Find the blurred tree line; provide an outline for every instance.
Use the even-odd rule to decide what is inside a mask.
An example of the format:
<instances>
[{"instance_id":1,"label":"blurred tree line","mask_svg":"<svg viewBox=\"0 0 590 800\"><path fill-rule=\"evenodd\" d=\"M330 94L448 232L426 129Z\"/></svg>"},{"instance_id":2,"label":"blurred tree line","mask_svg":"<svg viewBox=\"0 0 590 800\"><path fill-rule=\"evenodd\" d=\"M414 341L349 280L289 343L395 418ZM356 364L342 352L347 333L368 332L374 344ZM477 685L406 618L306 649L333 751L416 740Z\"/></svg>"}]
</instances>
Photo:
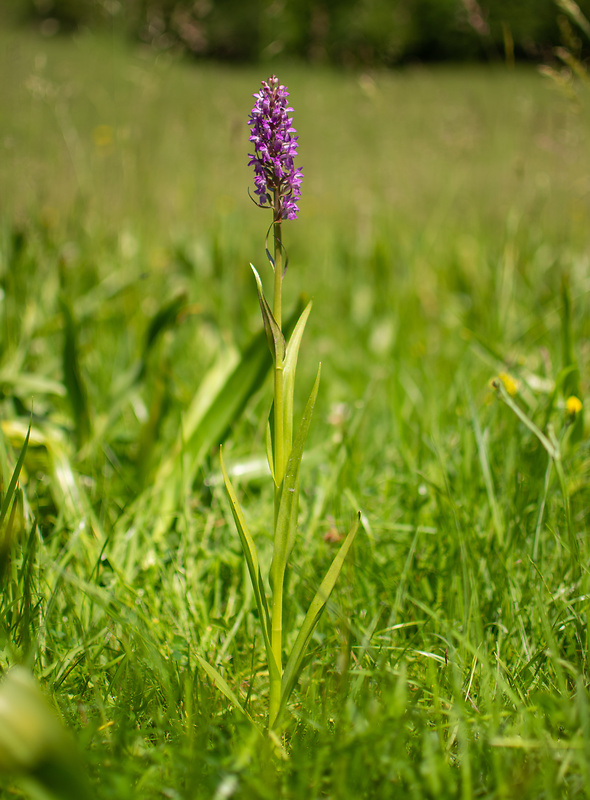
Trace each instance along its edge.
<instances>
[{"instance_id":1,"label":"blurred tree line","mask_svg":"<svg viewBox=\"0 0 590 800\"><path fill-rule=\"evenodd\" d=\"M550 56L552 47L560 40L560 12L554 0L2 0L4 19L39 26L46 35L69 32L84 27L114 29L159 49L181 49L199 57L252 62L269 60L278 55L338 65L364 66L391 65L416 61L520 59L543 61ZM577 0L587 17L590 11L590 0Z\"/></svg>"}]
</instances>

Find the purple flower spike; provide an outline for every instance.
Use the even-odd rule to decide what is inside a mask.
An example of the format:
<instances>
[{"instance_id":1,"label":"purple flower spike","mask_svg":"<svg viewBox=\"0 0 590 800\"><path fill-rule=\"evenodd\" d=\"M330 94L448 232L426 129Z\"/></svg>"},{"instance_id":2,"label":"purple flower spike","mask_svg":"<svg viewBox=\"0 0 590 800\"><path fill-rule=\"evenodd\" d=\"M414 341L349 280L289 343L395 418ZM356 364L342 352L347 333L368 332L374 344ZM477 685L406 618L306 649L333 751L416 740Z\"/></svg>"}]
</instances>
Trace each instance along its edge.
<instances>
[{"instance_id":1,"label":"purple flower spike","mask_svg":"<svg viewBox=\"0 0 590 800\"><path fill-rule=\"evenodd\" d=\"M296 219L299 209L297 205L303 173L294 166L294 158L297 154L298 143L295 129L288 114L294 110L287 105L288 92L285 87L278 84L278 79L273 75L268 82L262 81L262 89L253 95L256 101L248 122L252 129L249 140L254 143L255 154L249 154L249 165L254 166L255 176L255 192L260 200L260 204L273 206L275 189L279 191L279 202L278 215L275 220Z\"/></svg>"}]
</instances>

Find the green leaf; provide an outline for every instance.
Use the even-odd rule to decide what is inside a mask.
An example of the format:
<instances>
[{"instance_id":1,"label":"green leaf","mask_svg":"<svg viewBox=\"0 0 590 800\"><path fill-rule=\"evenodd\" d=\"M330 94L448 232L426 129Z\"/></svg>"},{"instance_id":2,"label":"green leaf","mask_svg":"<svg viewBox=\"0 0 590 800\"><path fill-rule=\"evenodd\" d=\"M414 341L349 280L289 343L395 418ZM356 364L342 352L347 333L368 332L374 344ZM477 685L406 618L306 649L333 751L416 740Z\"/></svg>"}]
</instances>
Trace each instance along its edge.
<instances>
[{"instance_id":1,"label":"green leaf","mask_svg":"<svg viewBox=\"0 0 590 800\"><path fill-rule=\"evenodd\" d=\"M238 698L221 674L217 670L198 654L195 654L200 665L217 687L234 706L239 711L252 721L250 716L241 705Z\"/></svg>"},{"instance_id":2,"label":"green leaf","mask_svg":"<svg viewBox=\"0 0 590 800\"><path fill-rule=\"evenodd\" d=\"M219 446L251 397L259 389L271 366L271 359L265 344L265 336L262 330L249 343L236 366L204 410L198 422L183 444L182 449L188 460L182 469L188 470L187 480L193 481L196 472L211 449ZM169 466L179 463L179 449L175 448L171 459L165 463Z\"/></svg>"},{"instance_id":3,"label":"green leaf","mask_svg":"<svg viewBox=\"0 0 590 800\"><path fill-rule=\"evenodd\" d=\"M467 388L465 392L467 396L480 462L481 468L492 516L492 520L500 548L501 550L504 544L504 532L505 524L502 515L501 509L497 499L491 470L485 438L481 427L471 392Z\"/></svg>"},{"instance_id":4,"label":"green leaf","mask_svg":"<svg viewBox=\"0 0 590 800\"><path fill-rule=\"evenodd\" d=\"M93 437L89 444L92 448L99 444L101 448L111 434L111 428L120 415L125 404L133 403L133 394L147 377L150 357L165 332L176 325L180 314L186 303L186 293L182 292L161 306L152 318L147 329L140 358L114 382L108 405L108 412L95 420ZM157 409L158 397L150 412L150 418L139 436L144 439L144 443L140 444L138 461L143 468L149 460L141 453L152 433L153 427L161 422L165 408L164 403ZM159 363L156 373L158 378L166 373Z\"/></svg>"},{"instance_id":5,"label":"green leaf","mask_svg":"<svg viewBox=\"0 0 590 800\"><path fill-rule=\"evenodd\" d=\"M18 489L15 495L15 499L8 520L4 521L0 529L0 585L2 584L6 570L10 562L10 556L12 547L18 535L22 529L23 501L23 489ZM26 648L29 641L29 627L25 625L22 628L21 643ZM30 583L30 569L26 573ZM36 530L35 525L33 525L33 532ZM27 608L26 602L23 609Z\"/></svg>"},{"instance_id":6,"label":"green leaf","mask_svg":"<svg viewBox=\"0 0 590 800\"><path fill-rule=\"evenodd\" d=\"M63 297L61 303L64 322L64 342L62 355L64 380L72 410L77 442L79 448L87 441L90 429L90 417L86 387L80 371L78 338L77 325L68 302Z\"/></svg>"},{"instance_id":7,"label":"green leaf","mask_svg":"<svg viewBox=\"0 0 590 800\"><path fill-rule=\"evenodd\" d=\"M282 364L285 357L285 339L281 330L265 297L261 280L256 268L251 264L252 269L256 280L258 296L262 314L266 339L275 364Z\"/></svg>"},{"instance_id":8,"label":"green leaf","mask_svg":"<svg viewBox=\"0 0 590 800\"><path fill-rule=\"evenodd\" d=\"M558 477L564 505L566 524L570 546L570 554L572 565L572 572L575 580L579 579L580 569L579 544L573 528L568 490L561 457L560 444L555 435L552 424L548 426L548 437L544 434L514 401L507 392L501 380L497 379L492 384L503 401L536 437L547 452L554 464Z\"/></svg>"},{"instance_id":9,"label":"green leaf","mask_svg":"<svg viewBox=\"0 0 590 800\"><path fill-rule=\"evenodd\" d=\"M299 471L305 443L308 433L319 387L321 368L321 363L318 368L317 376L303 414L300 424L289 458L281 489L281 495L275 531L274 547L270 573L273 586L282 586L288 557L293 547L296 529L297 506L299 487Z\"/></svg>"},{"instance_id":10,"label":"green leaf","mask_svg":"<svg viewBox=\"0 0 590 800\"><path fill-rule=\"evenodd\" d=\"M184 462L185 480L192 482L196 471L212 448L218 447L250 399L261 387L272 365L272 361L265 343L265 332L260 330L252 339L241 355L240 360L218 390L211 392L209 403L199 414L198 421L187 431L187 438L183 445L183 453L188 456L188 463ZM179 463L179 447L172 450L169 458L163 463L162 474L166 475L174 465ZM295 320L301 313L301 300L294 312L288 319L285 326L286 331L291 330ZM191 408L187 413L187 419L194 413Z\"/></svg>"},{"instance_id":11,"label":"green leaf","mask_svg":"<svg viewBox=\"0 0 590 800\"><path fill-rule=\"evenodd\" d=\"M161 306L151 320L146 333L143 351L141 358L144 364L148 358L150 353L157 341L166 330L175 326L178 320L180 314L187 301L187 296L186 292L182 291Z\"/></svg>"},{"instance_id":12,"label":"green leaf","mask_svg":"<svg viewBox=\"0 0 590 800\"><path fill-rule=\"evenodd\" d=\"M360 524L360 512L342 544L309 607L298 635L286 665L282 680L280 715L284 709L300 672L307 647L339 576L345 560L354 540Z\"/></svg>"},{"instance_id":13,"label":"green leaf","mask_svg":"<svg viewBox=\"0 0 590 800\"><path fill-rule=\"evenodd\" d=\"M129 528L131 518L146 520L152 541L157 541L165 535L182 501L184 487L195 483L199 471L208 455L219 447L252 396L259 391L272 365L272 359L265 342L265 334L262 329L251 340L237 362L233 356L230 363L216 363L205 377L184 417L182 431L175 445L162 460L151 484L143 491L116 525L121 532ZM126 575L130 581L137 556L132 554L132 548L139 544L136 538L129 540L121 536L116 538L129 555L125 557L121 552L119 558L127 561ZM286 321L285 330L291 331L302 311L303 302L299 300L295 309Z\"/></svg>"},{"instance_id":14,"label":"green leaf","mask_svg":"<svg viewBox=\"0 0 590 800\"><path fill-rule=\"evenodd\" d=\"M2 505L0 511L0 526L3 524L11 502L14 495L19 476L23 466L31 432L31 425L29 424L26 436L18 459L5 495L2 501Z\"/></svg>"},{"instance_id":15,"label":"green leaf","mask_svg":"<svg viewBox=\"0 0 590 800\"><path fill-rule=\"evenodd\" d=\"M571 292L569 275L565 274L562 276L561 287L562 315L561 326L562 368L567 371L563 377L563 390L565 397L571 395L575 395L579 396L579 388L580 374L579 369L574 352L574 336L572 323Z\"/></svg>"},{"instance_id":16,"label":"green leaf","mask_svg":"<svg viewBox=\"0 0 590 800\"><path fill-rule=\"evenodd\" d=\"M568 273L562 275L561 292L562 308L561 312L562 320L561 330L562 342L562 369L555 384L560 383L565 400L572 395L580 398L580 369L575 354L575 340L574 327L572 323L572 305L570 279ZM576 415L570 435L570 440L575 443L582 440L584 433L584 415L583 410Z\"/></svg>"},{"instance_id":17,"label":"green leaf","mask_svg":"<svg viewBox=\"0 0 590 800\"><path fill-rule=\"evenodd\" d=\"M197 468L212 447L219 445L254 393L259 390L272 364L265 342L265 334L262 330L250 342L234 370L211 402L183 449L190 455L191 462L190 467L191 472Z\"/></svg>"},{"instance_id":18,"label":"green leaf","mask_svg":"<svg viewBox=\"0 0 590 800\"><path fill-rule=\"evenodd\" d=\"M556 462L560 457L559 452L548 438L517 404L508 393L501 379L495 379L492 384L495 389L502 400L537 438L552 459Z\"/></svg>"},{"instance_id":19,"label":"green leaf","mask_svg":"<svg viewBox=\"0 0 590 800\"><path fill-rule=\"evenodd\" d=\"M79 536L86 543L88 556L92 558L92 544L96 542L104 542L105 536L98 519L95 514L87 492L73 464L70 449L70 442L61 428L46 422L40 422L30 429L19 420L7 420L2 422L2 432L12 443L28 441L28 447L35 447L35 459L39 458L44 449L44 468L50 476L49 484L54 501L60 513L64 515L65 524L79 530Z\"/></svg>"},{"instance_id":20,"label":"green leaf","mask_svg":"<svg viewBox=\"0 0 590 800\"><path fill-rule=\"evenodd\" d=\"M256 546L250 533L238 500L227 472L223 458L222 450L220 447L220 456L221 468L226 489L229 499L248 569L258 610L260 623L264 639L270 671L275 670L278 674L278 667L272 653L272 647L270 637L271 624L267 601L260 569Z\"/></svg>"},{"instance_id":21,"label":"green leaf","mask_svg":"<svg viewBox=\"0 0 590 800\"><path fill-rule=\"evenodd\" d=\"M283 370L283 406L284 412L283 416L284 448L285 452L289 453L292 447L293 427L293 404L295 377L299 349L305 326L313 304L310 302L303 311L294 329L286 348Z\"/></svg>"},{"instance_id":22,"label":"green leaf","mask_svg":"<svg viewBox=\"0 0 590 800\"><path fill-rule=\"evenodd\" d=\"M273 480L276 484L274 469L273 448L273 440L271 428L271 421L273 417L271 408L271 413L266 428L266 435L265 439L266 449L266 454L270 470Z\"/></svg>"}]
</instances>

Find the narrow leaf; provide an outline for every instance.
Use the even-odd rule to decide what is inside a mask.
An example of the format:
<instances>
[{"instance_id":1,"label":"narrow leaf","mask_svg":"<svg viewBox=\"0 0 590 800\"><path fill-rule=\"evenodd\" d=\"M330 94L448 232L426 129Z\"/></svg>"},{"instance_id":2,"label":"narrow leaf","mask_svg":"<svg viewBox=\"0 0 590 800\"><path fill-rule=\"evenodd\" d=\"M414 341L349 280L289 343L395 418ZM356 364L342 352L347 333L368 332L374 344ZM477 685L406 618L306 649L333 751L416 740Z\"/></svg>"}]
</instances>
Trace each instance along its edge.
<instances>
[{"instance_id":1,"label":"narrow leaf","mask_svg":"<svg viewBox=\"0 0 590 800\"><path fill-rule=\"evenodd\" d=\"M307 320L313 303L309 302L298 321L287 345L286 350L283 370L284 412L284 419L283 426L285 441L285 451L289 453L292 445L293 429L293 401L296 369L300 344Z\"/></svg>"},{"instance_id":2,"label":"narrow leaf","mask_svg":"<svg viewBox=\"0 0 590 800\"><path fill-rule=\"evenodd\" d=\"M260 330L251 340L236 362L236 356L222 362L218 360L205 377L186 413L182 433L175 444L162 460L151 486L147 487L117 523L119 530L127 530L133 517L137 523L137 516L152 520L151 536L156 540L165 535L177 509L182 503L182 487L195 483L205 460L223 442L252 396L259 392L272 366L272 359L266 344L264 331ZM304 305L300 300L285 324L285 331L292 331ZM118 536L118 541L123 549L123 538Z\"/></svg>"},{"instance_id":3,"label":"narrow leaf","mask_svg":"<svg viewBox=\"0 0 590 800\"><path fill-rule=\"evenodd\" d=\"M227 493L230 501L232 511L246 561L252 585L257 606L269 664L269 669L278 669L273 657L270 636L270 617L260 569L256 546L248 529L243 513L227 472L223 458L222 450L220 447L220 456L221 468Z\"/></svg>"},{"instance_id":4,"label":"narrow leaf","mask_svg":"<svg viewBox=\"0 0 590 800\"><path fill-rule=\"evenodd\" d=\"M559 441L557 440L552 424L548 428L549 438L557 454L554 463L560 486L564 507L568 536L570 544L570 552L572 563L572 569L575 581L580 578L580 556L579 543L573 525L571 513L571 507L565 474L561 458Z\"/></svg>"},{"instance_id":5,"label":"narrow leaf","mask_svg":"<svg viewBox=\"0 0 590 800\"><path fill-rule=\"evenodd\" d=\"M29 425L26 436L18 459L5 495L3 499L0 511L0 526L3 523L11 503L25 458L31 431L31 425Z\"/></svg>"},{"instance_id":6,"label":"narrow leaf","mask_svg":"<svg viewBox=\"0 0 590 800\"><path fill-rule=\"evenodd\" d=\"M78 334L78 328L69 304L63 297L61 302L64 321L64 339L62 355L62 361L64 381L71 406L78 447L82 446L87 440L90 429L90 417L87 390L81 374L79 355Z\"/></svg>"},{"instance_id":7,"label":"narrow leaf","mask_svg":"<svg viewBox=\"0 0 590 800\"><path fill-rule=\"evenodd\" d=\"M355 522L347 535L309 607L298 635L286 665L282 680L280 713L282 712L289 698L299 674L308 644L340 574L347 555L351 547L358 530L360 522L360 512Z\"/></svg>"},{"instance_id":8,"label":"narrow leaf","mask_svg":"<svg viewBox=\"0 0 590 800\"><path fill-rule=\"evenodd\" d=\"M272 419L272 412L266 427L266 454L271 474L276 486L276 481L274 471L273 444L270 419Z\"/></svg>"},{"instance_id":9,"label":"narrow leaf","mask_svg":"<svg viewBox=\"0 0 590 800\"><path fill-rule=\"evenodd\" d=\"M146 332L143 350L141 358L144 363L147 361L150 353L157 341L162 335L167 330L174 327L177 323L181 312L187 301L187 296L186 292L182 291L160 307L151 320Z\"/></svg>"},{"instance_id":10,"label":"narrow leaf","mask_svg":"<svg viewBox=\"0 0 590 800\"><path fill-rule=\"evenodd\" d=\"M199 468L212 447L218 446L239 416L249 400L260 389L273 363L265 344L265 334L261 330L253 338L243 353L239 362L216 394L212 395L208 408L204 411L185 445L185 451L190 457L189 478L193 481L195 471ZM291 330L295 320L300 313L301 303L299 302L293 314L289 316L285 326L286 331ZM170 463L178 463L178 454L175 450L170 457Z\"/></svg>"},{"instance_id":11,"label":"narrow leaf","mask_svg":"<svg viewBox=\"0 0 590 800\"><path fill-rule=\"evenodd\" d=\"M575 354L575 341L572 307L571 289L569 275L564 274L561 281L562 317L562 361L563 367L560 373L562 384L562 389L565 399L572 395L580 398L580 369ZM581 441L584 435L584 416L582 408L581 413L576 414L570 433L570 439L572 443ZM586 81L590 80L590 74L586 74ZM580 63L580 67L585 74L585 68Z\"/></svg>"},{"instance_id":12,"label":"narrow leaf","mask_svg":"<svg viewBox=\"0 0 590 800\"><path fill-rule=\"evenodd\" d=\"M195 654L200 665L217 687L233 705L239 711L252 721L250 717L240 703L238 698L218 670L216 669L198 654Z\"/></svg>"},{"instance_id":13,"label":"narrow leaf","mask_svg":"<svg viewBox=\"0 0 590 800\"><path fill-rule=\"evenodd\" d=\"M217 391L212 391L207 404L202 411L198 422L189 435L183 447L184 452L189 456L189 478L194 481L194 475L211 449L220 444L254 393L259 390L272 364L271 358L266 346L264 332L260 331L253 338L245 350L236 366ZM170 466L178 462L178 452L174 451L170 460Z\"/></svg>"},{"instance_id":14,"label":"narrow leaf","mask_svg":"<svg viewBox=\"0 0 590 800\"><path fill-rule=\"evenodd\" d=\"M580 374L579 369L574 352L574 337L572 321L572 314L571 291L569 276L563 275L561 283L562 319L561 331L562 343L562 362L563 368L568 370L563 379L563 391L566 397L570 395L579 395L579 388Z\"/></svg>"},{"instance_id":15,"label":"narrow leaf","mask_svg":"<svg viewBox=\"0 0 590 800\"><path fill-rule=\"evenodd\" d=\"M18 489L15 494L15 498L8 521L4 521L0 528L0 585L2 585L4 575L10 561L10 555L12 546L16 538L16 534L22 527L22 523L23 493L22 489ZM28 642L29 640L28 633L29 629L27 624L22 629ZM26 602L23 607L23 614L28 608ZM30 579L30 568L25 573ZM36 529L36 525L33 525L33 535ZM23 638L23 644L26 649L26 645Z\"/></svg>"},{"instance_id":16,"label":"narrow leaf","mask_svg":"<svg viewBox=\"0 0 590 800\"><path fill-rule=\"evenodd\" d=\"M492 516L493 523L500 548L502 548L504 543L504 523L500 507L497 499L490 467L487 449L484 436L477 414L471 393L467 391L470 413L472 418L473 428L477 446L484 483L488 497Z\"/></svg>"},{"instance_id":17,"label":"narrow leaf","mask_svg":"<svg viewBox=\"0 0 590 800\"><path fill-rule=\"evenodd\" d=\"M498 379L493 382L494 387L502 400L516 415L536 437L553 460L556 461L561 457L559 453L547 437L529 417L525 413L512 398L508 393L501 379Z\"/></svg>"},{"instance_id":18,"label":"narrow leaf","mask_svg":"<svg viewBox=\"0 0 590 800\"><path fill-rule=\"evenodd\" d=\"M300 466L304 448L319 387L321 368L321 364L318 368L317 376L303 414L300 424L289 458L281 489L281 496L277 518L271 572L273 586L282 586L287 560L294 543L297 510L298 488Z\"/></svg>"},{"instance_id":19,"label":"narrow leaf","mask_svg":"<svg viewBox=\"0 0 590 800\"><path fill-rule=\"evenodd\" d=\"M273 357L275 364L282 364L285 356L285 339L281 330L265 297L261 280L259 274L252 264L251 265L256 281L258 296L262 314L265 332L269 348Z\"/></svg>"}]
</instances>

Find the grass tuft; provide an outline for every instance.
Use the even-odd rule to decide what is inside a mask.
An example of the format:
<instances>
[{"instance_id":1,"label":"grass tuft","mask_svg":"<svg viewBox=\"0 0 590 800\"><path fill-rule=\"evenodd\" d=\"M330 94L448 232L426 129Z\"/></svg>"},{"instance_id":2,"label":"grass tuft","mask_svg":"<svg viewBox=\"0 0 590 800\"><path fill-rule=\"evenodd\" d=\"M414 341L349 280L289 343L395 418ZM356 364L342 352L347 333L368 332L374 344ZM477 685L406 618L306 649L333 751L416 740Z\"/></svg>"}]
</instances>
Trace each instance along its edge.
<instances>
[{"instance_id":1,"label":"grass tuft","mask_svg":"<svg viewBox=\"0 0 590 800\"><path fill-rule=\"evenodd\" d=\"M307 187L289 243L290 264L315 294L299 368L302 386L314 383L313 364L322 361L322 384L301 470L300 529L285 590L285 630L297 630L360 507L363 525L309 646L281 740L261 735L269 685L256 609L216 454L223 439L226 469L239 495L264 575L270 566L273 502L264 470L267 356L248 261L265 247L255 236L248 196L247 127L253 72L154 56L84 32L74 39L38 39L32 33L1 31L4 93L0 96L0 461L1 519L0 668L6 682L17 664L30 671L77 740L76 759L99 798L470 798L583 798L590 784L589 599L590 453L584 414L588 393L590 323L587 240L588 107L572 108L532 71L422 69L362 76L283 65L296 107ZM35 798L51 785L52 775L2 770L0 792ZM202 663L212 664L249 716L237 712ZM286 289L284 307L296 320L298 299ZM502 403L491 384L503 375ZM306 398L294 397L298 417Z\"/></svg>"}]
</instances>

